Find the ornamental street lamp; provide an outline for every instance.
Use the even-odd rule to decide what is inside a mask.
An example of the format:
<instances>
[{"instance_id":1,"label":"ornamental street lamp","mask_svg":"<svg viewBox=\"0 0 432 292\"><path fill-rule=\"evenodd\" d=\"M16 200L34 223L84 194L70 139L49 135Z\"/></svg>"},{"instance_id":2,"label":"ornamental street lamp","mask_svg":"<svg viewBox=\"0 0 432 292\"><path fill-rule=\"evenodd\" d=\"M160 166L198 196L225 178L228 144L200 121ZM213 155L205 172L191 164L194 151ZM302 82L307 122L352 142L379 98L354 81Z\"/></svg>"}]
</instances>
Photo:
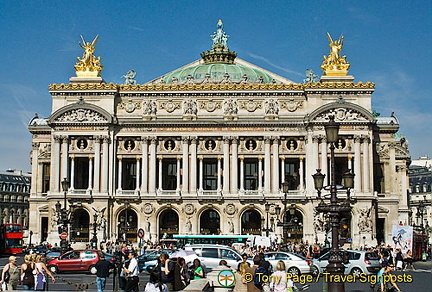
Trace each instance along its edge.
<instances>
[{"instance_id":1,"label":"ornamental street lamp","mask_svg":"<svg viewBox=\"0 0 432 292\"><path fill-rule=\"evenodd\" d=\"M97 221L98 217L98 214L95 213L93 216L94 217L93 222L93 236L91 240L91 245L93 249L97 249L97 241L98 243L97 234L97 229L98 225Z\"/></svg>"},{"instance_id":2,"label":"ornamental street lamp","mask_svg":"<svg viewBox=\"0 0 432 292\"><path fill-rule=\"evenodd\" d=\"M58 201L55 205L59 225L58 230L59 234L61 238L60 244L61 250L61 254L63 254L67 252L68 246L67 235L68 237L68 231L69 215L67 209L67 192L69 188L70 183L68 179L66 178L65 177L61 183L64 196L64 201L63 208L61 207L61 203Z\"/></svg>"},{"instance_id":3,"label":"ornamental street lamp","mask_svg":"<svg viewBox=\"0 0 432 292\"><path fill-rule=\"evenodd\" d=\"M339 229L341 229L341 237L346 235L347 230L348 230L345 218L341 218L343 214L351 211L350 189L353 188L354 180L353 181L354 175L349 171L343 175L343 181L344 185L347 190L347 201L340 203L338 203L335 168L335 144L338 139L339 124L334 121L334 116L329 116L329 122L324 125L326 133L327 142L330 143L330 149L331 153L330 160L330 170L331 174L330 179L330 203L325 203L321 196L321 191L323 188L325 175L321 173L319 168L316 174L312 175L314 180L315 188L321 201L315 209L319 212L324 213L328 213L330 217L332 237L330 255L326 269L331 275L343 276L345 268L339 245L344 243L344 241L339 241ZM345 291L343 281L335 281L334 279L340 277L332 277L328 283L328 291L337 292L341 292Z\"/></svg>"},{"instance_id":4,"label":"ornamental street lamp","mask_svg":"<svg viewBox=\"0 0 432 292\"><path fill-rule=\"evenodd\" d=\"M269 225L269 216L270 204L266 203L265 205L266 217L266 228L263 228L263 232L267 232L266 233L267 238L269 236L269 232L273 232L273 228L272 230L271 226L273 226L274 220L273 218L270 219L270 228ZM264 226L264 219L262 219L262 226Z\"/></svg>"}]
</instances>

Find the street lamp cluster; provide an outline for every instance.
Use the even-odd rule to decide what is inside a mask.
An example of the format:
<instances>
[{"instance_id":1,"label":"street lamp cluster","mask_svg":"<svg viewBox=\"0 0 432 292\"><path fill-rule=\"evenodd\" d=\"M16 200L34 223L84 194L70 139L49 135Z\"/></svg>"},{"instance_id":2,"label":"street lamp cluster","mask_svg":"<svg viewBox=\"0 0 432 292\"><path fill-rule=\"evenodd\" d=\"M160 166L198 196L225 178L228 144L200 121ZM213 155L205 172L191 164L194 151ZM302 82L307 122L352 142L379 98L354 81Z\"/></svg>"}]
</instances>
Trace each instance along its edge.
<instances>
[{"instance_id":1,"label":"street lamp cluster","mask_svg":"<svg viewBox=\"0 0 432 292\"><path fill-rule=\"evenodd\" d=\"M74 212L77 207L78 206L73 204L73 201L69 201L69 210L67 207L67 193L70 186L70 181L65 177L61 183L64 196L63 208L59 200L55 205L58 227L58 232L61 240L60 242L61 254L62 254L68 251L69 245L67 238L70 237L69 230L69 225L73 226L74 220ZM92 248L97 249L97 241L98 243L97 234L97 229L99 226L98 219L98 215L96 212L93 217L93 224L92 222L93 230L93 235L91 240L90 240ZM92 199L89 200L81 200L84 201L92 202Z\"/></svg>"},{"instance_id":2,"label":"street lamp cluster","mask_svg":"<svg viewBox=\"0 0 432 292\"><path fill-rule=\"evenodd\" d=\"M347 191L347 199L339 203L337 196L337 192L335 168L335 144L338 140L339 124L334 121L334 116L329 116L329 122L324 125L325 128L327 141L330 145L330 185L328 186L330 190L330 202L326 204L321 196L321 192L324 187L324 181L325 175L320 172L319 168L316 174L312 175L314 180L315 188L317 191L320 202L315 209L319 212L328 214L330 218L331 228L331 246L330 255L326 269L331 275L338 275L343 276L345 267L343 264L342 254L339 246L343 244L348 231L348 225L347 218L343 218L344 214L351 212L351 208L350 189L352 189L354 184L354 174L349 171L343 175L343 179L344 187ZM328 291L340 292L344 292L344 283L341 281L328 281Z\"/></svg>"}]
</instances>

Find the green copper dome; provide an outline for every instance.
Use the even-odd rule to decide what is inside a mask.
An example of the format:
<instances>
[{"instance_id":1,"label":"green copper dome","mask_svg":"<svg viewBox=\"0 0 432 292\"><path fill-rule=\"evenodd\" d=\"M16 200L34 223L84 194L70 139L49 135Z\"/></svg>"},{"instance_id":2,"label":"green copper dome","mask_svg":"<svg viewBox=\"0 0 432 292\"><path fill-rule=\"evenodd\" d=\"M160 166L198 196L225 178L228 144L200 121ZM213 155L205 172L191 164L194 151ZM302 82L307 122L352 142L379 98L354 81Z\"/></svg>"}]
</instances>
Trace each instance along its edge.
<instances>
[{"instance_id":1,"label":"green copper dome","mask_svg":"<svg viewBox=\"0 0 432 292\"><path fill-rule=\"evenodd\" d=\"M218 20L217 31L211 36L212 42L212 49L201 53L201 59L190 64L175 70L161 77L150 82L156 84L170 84L174 85L181 84L185 84L189 85L196 84L269 84L292 83L292 81L283 78L238 58L236 53L228 49L227 42L229 37L223 30L222 20Z\"/></svg>"},{"instance_id":2,"label":"green copper dome","mask_svg":"<svg viewBox=\"0 0 432 292\"><path fill-rule=\"evenodd\" d=\"M163 79L165 84L183 84L188 82L192 82L196 84L200 84L231 83L243 83L248 84L252 83L256 84L275 83L274 78L269 74L259 69L237 64L232 64L216 63L214 64L201 64L194 66L178 69L167 74Z\"/></svg>"}]
</instances>

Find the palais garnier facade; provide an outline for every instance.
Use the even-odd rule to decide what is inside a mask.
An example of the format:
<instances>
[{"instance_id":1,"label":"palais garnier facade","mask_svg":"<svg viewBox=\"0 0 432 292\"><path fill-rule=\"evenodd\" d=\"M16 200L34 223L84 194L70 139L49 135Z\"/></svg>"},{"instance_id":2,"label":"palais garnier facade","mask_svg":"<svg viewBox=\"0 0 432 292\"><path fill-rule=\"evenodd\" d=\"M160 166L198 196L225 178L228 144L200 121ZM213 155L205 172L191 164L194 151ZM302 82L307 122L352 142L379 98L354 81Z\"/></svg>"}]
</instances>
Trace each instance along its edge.
<instances>
[{"instance_id":1,"label":"palais garnier facade","mask_svg":"<svg viewBox=\"0 0 432 292\"><path fill-rule=\"evenodd\" d=\"M303 83L297 83L240 59L227 45L228 38L220 21L209 50L202 53L200 59L144 84L136 84L134 70L125 75L125 84L106 83L102 78L100 57L95 56L96 41L81 43L84 53L75 65L76 74L68 84L51 84L48 89L52 97L52 112L48 118L34 117L28 125L32 136L32 172L30 206L30 227L37 241L58 242L56 203L66 197L72 217L70 239L79 242L88 242L92 236L92 224L97 214L97 236L100 241L123 239L137 241L137 229L145 230L144 239L154 241L177 234L265 234L268 228L272 237L283 237L283 229L278 222L292 222L285 236L290 241L324 242L329 226L326 216L314 210L319 202L312 175L319 169L326 175L324 185L330 184L330 150L326 138L324 126L332 115L340 126L334 161L336 185L342 185L342 175L350 170L355 174L351 197L354 202L349 218L351 243L354 247L383 241L390 242L392 225L408 222L407 191L408 187L407 168L410 158L406 140L398 135L399 121L395 116L383 117L373 112L371 102L375 83L357 81L347 73L350 65L339 53L342 47L341 39L334 41L329 37L331 51L322 64L323 74L319 79L310 71ZM346 198L346 190L337 188L339 198ZM326 198L330 190L323 188L321 197ZM64 191L61 183L66 179L69 183ZM287 183L288 191L283 193L282 182Z\"/></svg>"}]
</instances>

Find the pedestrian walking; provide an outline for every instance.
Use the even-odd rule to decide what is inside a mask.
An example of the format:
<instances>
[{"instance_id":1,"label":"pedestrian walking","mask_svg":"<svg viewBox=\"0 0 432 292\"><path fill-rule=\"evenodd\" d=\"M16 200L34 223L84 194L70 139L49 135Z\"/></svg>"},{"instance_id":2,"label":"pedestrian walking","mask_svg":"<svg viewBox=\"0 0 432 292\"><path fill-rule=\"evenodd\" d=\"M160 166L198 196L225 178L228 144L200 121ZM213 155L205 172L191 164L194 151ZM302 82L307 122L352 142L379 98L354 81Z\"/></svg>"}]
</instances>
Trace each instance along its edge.
<instances>
[{"instance_id":1,"label":"pedestrian walking","mask_svg":"<svg viewBox=\"0 0 432 292\"><path fill-rule=\"evenodd\" d=\"M157 267L157 271L160 273L162 282L167 285L169 291L173 291L174 287L174 278L175 262L170 260L168 254L166 253L162 253L159 258L159 262Z\"/></svg>"},{"instance_id":2,"label":"pedestrian walking","mask_svg":"<svg viewBox=\"0 0 432 292\"><path fill-rule=\"evenodd\" d=\"M137 292L138 290L139 276L138 278L139 272L138 263L135 257L135 253L131 250L128 255L128 257L130 261L128 268L125 267L127 266L123 266L123 269L126 275L127 282L126 284L125 291L128 292Z\"/></svg>"},{"instance_id":3,"label":"pedestrian walking","mask_svg":"<svg viewBox=\"0 0 432 292\"><path fill-rule=\"evenodd\" d=\"M109 277L109 262L107 261L106 260L104 256L101 256L99 261L96 263L95 267L97 271L96 275L96 279L97 291L101 292L105 290L106 282L107 277Z\"/></svg>"},{"instance_id":4,"label":"pedestrian walking","mask_svg":"<svg viewBox=\"0 0 432 292\"><path fill-rule=\"evenodd\" d=\"M26 290L34 290L35 279L34 278L35 267L35 263L33 262L32 255L28 254L24 256L24 262L21 266L21 280L22 278L21 284L23 285L23 289Z\"/></svg>"},{"instance_id":5,"label":"pedestrian walking","mask_svg":"<svg viewBox=\"0 0 432 292\"><path fill-rule=\"evenodd\" d=\"M55 281L55 279L51 272L49 271L44 262L45 259L43 255L37 255L35 259L35 268L36 272L35 277L35 288L33 289L41 291L45 290L46 280L46 274L50 276L52 280L53 284Z\"/></svg>"},{"instance_id":6,"label":"pedestrian walking","mask_svg":"<svg viewBox=\"0 0 432 292\"><path fill-rule=\"evenodd\" d=\"M1 279L0 284L6 283L7 285L7 290L16 290L20 280L20 270L16 263L18 259L14 256L10 256L9 259L9 263L5 265L2 271L2 275Z\"/></svg>"}]
</instances>

